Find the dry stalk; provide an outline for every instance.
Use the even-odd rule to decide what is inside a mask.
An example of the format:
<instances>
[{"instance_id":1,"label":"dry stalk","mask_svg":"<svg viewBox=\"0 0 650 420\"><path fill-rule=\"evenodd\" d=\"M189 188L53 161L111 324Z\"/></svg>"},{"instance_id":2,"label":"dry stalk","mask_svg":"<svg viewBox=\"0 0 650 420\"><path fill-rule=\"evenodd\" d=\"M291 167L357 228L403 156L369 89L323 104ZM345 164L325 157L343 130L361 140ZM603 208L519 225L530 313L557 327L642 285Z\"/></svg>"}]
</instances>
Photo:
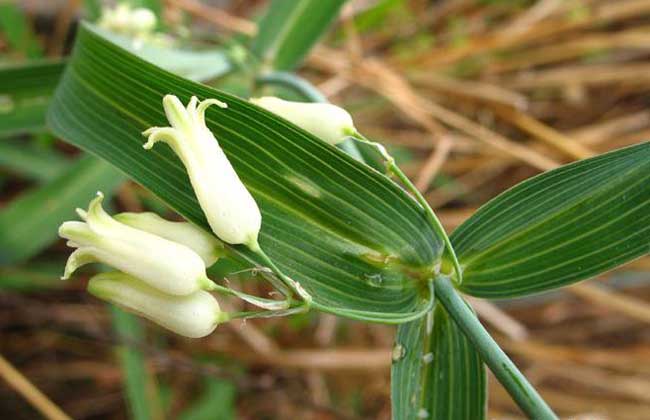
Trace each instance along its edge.
<instances>
[{"instance_id":1,"label":"dry stalk","mask_svg":"<svg viewBox=\"0 0 650 420\"><path fill-rule=\"evenodd\" d=\"M8 361L0 354L0 374L14 390L24 397L28 402L46 418L52 420L71 420L71 418L66 414L44 394L35 386L19 371Z\"/></svg>"}]
</instances>

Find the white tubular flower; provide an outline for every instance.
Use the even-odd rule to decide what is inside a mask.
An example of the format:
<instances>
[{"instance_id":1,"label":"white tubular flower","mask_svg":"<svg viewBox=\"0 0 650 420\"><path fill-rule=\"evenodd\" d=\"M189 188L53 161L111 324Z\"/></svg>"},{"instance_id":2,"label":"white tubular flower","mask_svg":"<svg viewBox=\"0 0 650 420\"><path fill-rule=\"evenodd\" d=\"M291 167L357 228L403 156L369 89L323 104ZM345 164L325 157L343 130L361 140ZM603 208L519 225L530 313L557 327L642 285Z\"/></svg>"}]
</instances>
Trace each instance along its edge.
<instances>
[{"instance_id":1,"label":"white tubular flower","mask_svg":"<svg viewBox=\"0 0 650 420\"><path fill-rule=\"evenodd\" d=\"M111 218L102 208L103 193L98 192L98 196L90 202L88 213L78 208L77 212L86 222L71 221L65 222L59 227L59 236L69 240L68 245L77 248L70 256L66 265L63 279L67 279L80 266L94 262L102 262L140 279L155 288L165 293L175 295L187 295L202 289L211 289L214 284L206 275L204 262L198 254L186 246L126 225Z\"/></svg>"},{"instance_id":2,"label":"white tubular flower","mask_svg":"<svg viewBox=\"0 0 650 420\"><path fill-rule=\"evenodd\" d=\"M186 109L175 95L166 95L163 99L163 106L171 127L153 127L142 133L149 138L143 148L150 149L158 140L168 144L183 162L200 205L214 233L222 240L230 244L244 244L254 249L258 247L257 239L261 225L261 214L255 201L237 175L212 133L205 125L204 114L208 106L215 105L226 109L226 104L214 99L208 99L199 103L197 97L192 97Z\"/></svg>"},{"instance_id":3,"label":"white tubular flower","mask_svg":"<svg viewBox=\"0 0 650 420\"><path fill-rule=\"evenodd\" d=\"M95 275L88 284L88 292L97 297L143 316L151 321L180 335L192 338L198 338L206 336L215 330L218 324L228 319L228 315L222 312L216 299L208 292L200 291L184 296L175 296L166 294L129 275L118 272L112 272Z\"/></svg>"},{"instance_id":4,"label":"white tubular flower","mask_svg":"<svg viewBox=\"0 0 650 420\"><path fill-rule=\"evenodd\" d=\"M224 244L211 234L196 226L187 222L175 222L166 220L153 212L137 213L126 212L115 215L114 219L122 223L132 227L161 237L188 247L198 254L203 260L206 267L209 267L217 261L219 257L224 255Z\"/></svg>"},{"instance_id":5,"label":"white tubular flower","mask_svg":"<svg viewBox=\"0 0 650 420\"><path fill-rule=\"evenodd\" d=\"M308 103L288 101L275 97L263 97L259 98L251 98L250 102L267 110L291 122L330 144L337 144L343 141L347 137L353 135L356 131L351 115L345 110L335 105L324 103Z\"/></svg>"}]
</instances>

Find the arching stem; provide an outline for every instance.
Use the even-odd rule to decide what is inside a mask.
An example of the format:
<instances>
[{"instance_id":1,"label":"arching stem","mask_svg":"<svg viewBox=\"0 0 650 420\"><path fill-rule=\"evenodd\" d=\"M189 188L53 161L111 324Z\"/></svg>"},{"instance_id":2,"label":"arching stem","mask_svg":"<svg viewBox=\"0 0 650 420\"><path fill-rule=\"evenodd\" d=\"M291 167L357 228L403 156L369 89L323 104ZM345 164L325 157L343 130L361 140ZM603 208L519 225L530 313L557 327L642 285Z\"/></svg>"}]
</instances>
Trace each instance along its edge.
<instances>
[{"instance_id":1,"label":"arching stem","mask_svg":"<svg viewBox=\"0 0 650 420\"><path fill-rule=\"evenodd\" d=\"M256 244L249 245L249 249L255 253L269 269L271 269L276 276L297 296L301 298L303 302L302 306L304 311L308 311L311 306L312 298L310 294L305 290L304 290L300 284L284 274L268 255L263 250L257 242ZM287 295L287 299L291 304L291 297ZM282 292L282 288L277 288Z\"/></svg>"}]
</instances>

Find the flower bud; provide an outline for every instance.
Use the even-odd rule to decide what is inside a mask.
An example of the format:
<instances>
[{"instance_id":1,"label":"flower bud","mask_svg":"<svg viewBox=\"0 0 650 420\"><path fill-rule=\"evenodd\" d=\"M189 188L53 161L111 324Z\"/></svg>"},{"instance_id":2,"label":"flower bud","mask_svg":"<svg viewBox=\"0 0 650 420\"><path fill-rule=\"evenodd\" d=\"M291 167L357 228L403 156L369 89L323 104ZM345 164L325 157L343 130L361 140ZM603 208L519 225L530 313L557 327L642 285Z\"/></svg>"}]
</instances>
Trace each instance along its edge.
<instances>
[{"instance_id":1,"label":"flower bud","mask_svg":"<svg viewBox=\"0 0 650 420\"><path fill-rule=\"evenodd\" d=\"M217 261L219 257L224 255L224 244L211 234L200 228L188 222L175 222L166 220L153 212L137 213L126 212L115 215L114 219L122 223L132 227L189 247L203 259L206 267L209 267Z\"/></svg>"},{"instance_id":2,"label":"flower bud","mask_svg":"<svg viewBox=\"0 0 650 420\"><path fill-rule=\"evenodd\" d=\"M190 248L155 235L126 225L115 220L105 213L102 207L103 194L98 191L98 196L90 202L88 212L76 209L85 222L72 221L64 222L59 229L59 236L69 240L68 245L77 248L70 256L66 265L63 279L67 279L80 266L94 262L102 262L140 279L160 291L174 295L188 295L202 288L209 289L214 285L206 276L204 263L200 256Z\"/></svg>"},{"instance_id":3,"label":"flower bud","mask_svg":"<svg viewBox=\"0 0 650 420\"><path fill-rule=\"evenodd\" d=\"M212 332L218 324L228 318L227 314L222 312L217 301L210 293L203 291L198 291L189 295L181 296L168 295L127 274L117 272L101 273L93 277L88 284L88 292L101 299L117 305L125 309L136 313L180 335L192 338L204 337Z\"/></svg>"},{"instance_id":4,"label":"flower bud","mask_svg":"<svg viewBox=\"0 0 650 420\"><path fill-rule=\"evenodd\" d=\"M338 144L356 132L351 115L345 110L335 105L324 103L309 103L288 101L275 97L263 97L259 98L251 98L249 101L289 121L330 144Z\"/></svg>"},{"instance_id":5,"label":"flower bud","mask_svg":"<svg viewBox=\"0 0 650 420\"><path fill-rule=\"evenodd\" d=\"M150 149L158 140L168 144L183 162L200 205L214 233L222 240L230 244L245 244L252 248L257 247L257 239L261 225L261 214L255 201L237 175L213 134L205 125L204 114L207 107L213 104L226 109L226 104L214 99L208 99L198 103L198 98L192 97L186 109L175 95L166 95L163 99L163 105L171 127L153 127L142 133L149 138L143 148Z\"/></svg>"}]
</instances>

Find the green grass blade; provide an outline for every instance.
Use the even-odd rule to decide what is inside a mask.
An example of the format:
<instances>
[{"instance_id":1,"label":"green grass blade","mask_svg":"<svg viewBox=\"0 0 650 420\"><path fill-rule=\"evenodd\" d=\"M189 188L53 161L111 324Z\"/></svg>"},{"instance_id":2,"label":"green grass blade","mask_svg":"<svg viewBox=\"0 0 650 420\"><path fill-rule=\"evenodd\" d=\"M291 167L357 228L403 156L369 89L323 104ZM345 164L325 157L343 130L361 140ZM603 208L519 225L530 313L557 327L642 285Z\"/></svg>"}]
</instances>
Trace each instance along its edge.
<instances>
[{"instance_id":1,"label":"green grass blade","mask_svg":"<svg viewBox=\"0 0 650 420\"><path fill-rule=\"evenodd\" d=\"M155 418L160 418L160 413L153 404L157 399L157 393L155 389L155 382L147 368L144 354L136 346L143 344L144 336L143 328L137 317L118 308L111 306L112 323L118 339L121 343L117 348L117 353L124 376L124 391L132 420L151 420Z\"/></svg>"},{"instance_id":2,"label":"green grass blade","mask_svg":"<svg viewBox=\"0 0 650 420\"><path fill-rule=\"evenodd\" d=\"M219 50L196 51L176 48L167 48L146 44L136 47L132 39L95 27L97 32L122 48L138 56L142 59L173 73L191 80L204 82L222 76L231 70L231 64L226 54Z\"/></svg>"},{"instance_id":3,"label":"green grass blade","mask_svg":"<svg viewBox=\"0 0 650 420\"><path fill-rule=\"evenodd\" d=\"M486 370L477 352L446 312L442 305L436 304L433 314L416 321L400 325L396 336L391 373L392 419L397 420L408 420L422 418L446 420L480 420L486 418L487 391Z\"/></svg>"},{"instance_id":4,"label":"green grass blade","mask_svg":"<svg viewBox=\"0 0 650 420\"><path fill-rule=\"evenodd\" d=\"M101 0L83 0L84 10L84 18L90 21L95 21L99 19L101 15L102 9L101 4Z\"/></svg>"},{"instance_id":5,"label":"green grass blade","mask_svg":"<svg viewBox=\"0 0 650 420\"><path fill-rule=\"evenodd\" d=\"M0 265L19 263L35 255L51 243L57 238L57 228L63 221L76 218L74 211L75 207L85 207L96 191L101 190L108 194L126 178L107 163L91 157L85 157L72 164L67 170L43 185L23 194L0 211Z\"/></svg>"},{"instance_id":6,"label":"green grass blade","mask_svg":"<svg viewBox=\"0 0 650 420\"><path fill-rule=\"evenodd\" d=\"M42 56L43 51L30 26L24 12L19 7L16 3L4 1L0 3L0 30L11 49L15 51L23 53L27 58L37 58Z\"/></svg>"},{"instance_id":7,"label":"green grass blade","mask_svg":"<svg viewBox=\"0 0 650 420\"><path fill-rule=\"evenodd\" d=\"M63 73L66 63L62 59L53 61L34 61L23 64L0 66L0 137L42 130L45 125L45 116L50 99ZM119 45L146 60L169 71L196 81L206 81L225 75L231 68L230 62L222 51L193 51L144 45L136 49L132 41L121 36L102 31L103 35Z\"/></svg>"},{"instance_id":8,"label":"green grass blade","mask_svg":"<svg viewBox=\"0 0 650 420\"><path fill-rule=\"evenodd\" d=\"M479 209L476 213L453 233L452 240L464 270L461 290L471 295L490 298L506 298L531 294L567 285L602 273L650 252L650 143L643 143L558 168L530 179L505 192Z\"/></svg>"},{"instance_id":9,"label":"green grass blade","mask_svg":"<svg viewBox=\"0 0 650 420\"><path fill-rule=\"evenodd\" d=\"M305 287L315 297L315 307L353 318L395 323L417 318L430 306L431 297L427 285L431 271L440 258L442 243L430 226L418 204L391 180L276 116L238 98L173 75L143 61L114 45L84 24L79 34L75 52L53 102L49 116L50 127L64 139L109 161L155 194L187 219L201 226L208 227L181 162L169 149L162 146L145 152L141 132L151 126L168 125L160 102L166 93L175 93L186 103L192 95L216 98L229 104L227 109L208 109L206 121L243 181L251 191L261 208L263 221L260 244L282 270ZM233 253L257 262L255 255L242 247L231 247Z\"/></svg>"},{"instance_id":10,"label":"green grass blade","mask_svg":"<svg viewBox=\"0 0 650 420\"><path fill-rule=\"evenodd\" d=\"M28 267L23 268L17 267L0 267L0 291L10 290L13 291L18 291L22 293L35 292L42 292L45 290L62 288L67 286L67 282L61 281L60 277L62 272L60 261L44 263L30 263Z\"/></svg>"},{"instance_id":11,"label":"green grass blade","mask_svg":"<svg viewBox=\"0 0 650 420\"><path fill-rule=\"evenodd\" d=\"M45 125L45 115L49 101L63 72L65 64L63 61L36 61L30 63L0 67L0 137L20 133L42 130Z\"/></svg>"},{"instance_id":12,"label":"green grass blade","mask_svg":"<svg viewBox=\"0 0 650 420\"><path fill-rule=\"evenodd\" d=\"M235 387L230 383L221 379L207 378L205 385L205 391L195 402L178 416L178 420L231 420L235 418Z\"/></svg>"},{"instance_id":13,"label":"green grass blade","mask_svg":"<svg viewBox=\"0 0 650 420\"><path fill-rule=\"evenodd\" d=\"M258 33L251 46L252 51L261 58L264 63L274 70L291 70L298 66L302 60L333 22L345 0L274 0L269 4L267 13L260 22Z\"/></svg>"},{"instance_id":14,"label":"green grass blade","mask_svg":"<svg viewBox=\"0 0 650 420\"><path fill-rule=\"evenodd\" d=\"M47 150L34 147L32 146L6 140L0 143L0 168L23 177L40 181L48 181L63 172L70 163L63 155L54 150Z\"/></svg>"}]
</instances>

